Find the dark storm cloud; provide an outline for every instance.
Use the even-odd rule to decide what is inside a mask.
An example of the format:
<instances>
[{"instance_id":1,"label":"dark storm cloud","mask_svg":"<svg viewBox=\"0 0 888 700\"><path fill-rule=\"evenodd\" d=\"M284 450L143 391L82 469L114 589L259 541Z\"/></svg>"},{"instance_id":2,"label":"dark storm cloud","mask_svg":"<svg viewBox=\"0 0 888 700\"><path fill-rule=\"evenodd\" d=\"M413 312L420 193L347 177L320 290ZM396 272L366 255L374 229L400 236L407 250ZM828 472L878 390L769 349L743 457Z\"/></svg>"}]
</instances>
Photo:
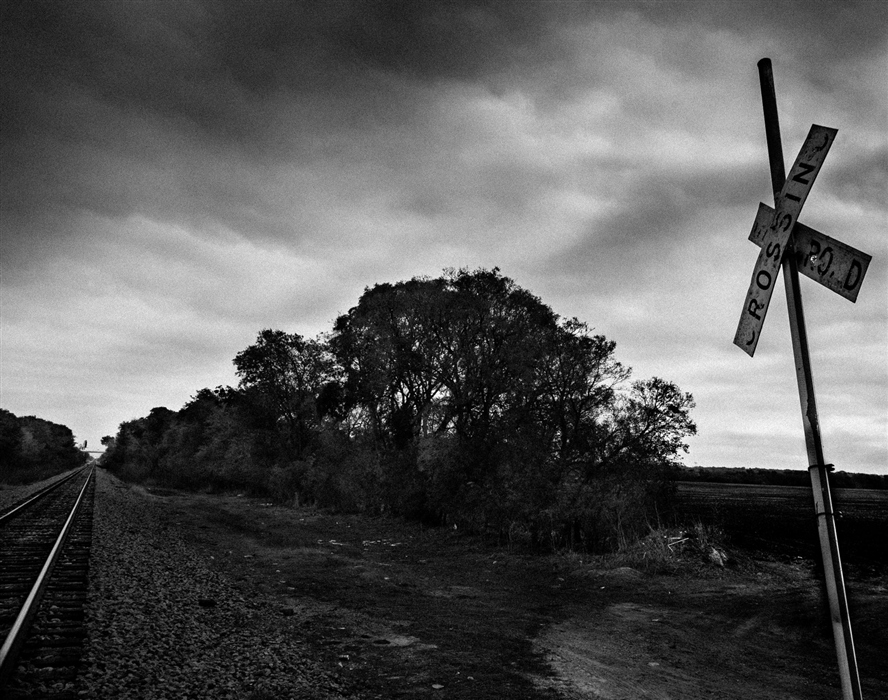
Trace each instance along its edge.
<instances>
[{"instance_id":1,"label":"dark storm cloud","mask_svg":"<svg viewBox=\"0 0 888 700\"><path fill-rule=\"evenodd\" d=\"M6 252L34 251L29 242L42 232L64 238L64 211L85 210L113 217L141 214L203 230L219 227L249 235L294 239L315 226L310 213L301 217L268 201L266 171L286 162L305 169L324 163L334 189L345 182L342 171L359 166L363 157L386 157L374 139L380 133L417 133L428 142L433 136L422 132L437 104L435 88L444 81L478 85L497 94L536 74L552 79L533 88L542 109L614 69L606 59L593 63L584 80L560 84L574 47L564 33L579 32L590 18L607 21L627 13L670 28L725 21L740 34L753 26L750 12L785 21L815 24L809 35L819 41L820 26L809 16L825 12L835 15L834 31L848 37L847 55L875 50L878 31L853 13L832 7L802 11L798 4L718 3L719 11L686 3L376 2L90 2L75 0L68 2L11 2L4 5L0 121L0 155L4 161L3 214L19 223L4 234ZM683 51L671 53L665 63L692 76L717 59L715 45L704 45L688 36ZM424 143L405 148L386 140L391 173L405 172ZM413 206L430 211L448 204L423 191L403 195ZM645 119L645 111L665 106L636 99L627 106L636 122ZM491 196L511 209L517 194L492 191ZM526 180L527 167L502 164L494 169L520 168Z\"/></svg>"},{"instance_id":2,"label":"dark storm cloud","mask_svg":"<svg viewBox=\"0 0 888 700\"><path fill-rule=\"evenodd\" d=\"M64 212L84 210L112 217L141 214L202 229L215 224L237 231L281 238L299 231L301 221L275 217L266 200L264 171L287 162L306 169L320 162L358 165L376 131L406 131L424 121L430 94L421 85L441 80L473 81L493 70L508 72L525 60L542 60L534 47L543 41L547 25L527 3L242 2L74 2L9 2L2 18L2 99L0 103L0 152L4 161L3 213L17 224L4 234L6 253L33 252L35 234L65 238Z\"/></svg>"},{"instance_id":3,"label":"dark storm cloud","mask_svg":"<svg viewBox=\"0 0 888 700\"><path fill-rule=\"evenodd\" d=\"M860 59L876 59L885 48L885 30L888 25L888 6L880 0L850 0L843 2L830 2L826 0L747 0L711 2L697 2L693 0L672 2L620 3L623 7L636 8L649 19L662 27L673 26L680 23L695 24L717 31L729 29L747 37L767 31L772 37L774 49L785 47L803 60L816 53L822 57L810 63L813 75L830 66ZM688 67L693 64L694 54L680 53L688 59Z\"/></svg>"},{"instance_id":4,"label":"dark storm cloud","mask_svg":"<svg viewBox=\"0 0 888 700\"><path fill-rule=\"evenodd\" d=\"M886 11L866 2L868 13L855 12L855 3L655 3L414 2L407 0L316 2L128 2L72 0L65 2L7 2L3 17L3 132L12 137L31 128L33 97L66 88L85 92L96 101L166 117L181 127L188 124L219 138L261 144L264 128L255 104L283 92L305 95L373 90L373 71L430 81L445 79L472 81L502 77L568 58L568 49L551 40L560 30L626 12L641 14L662 25L726 24L740 33L760 28L762 16L772 20L775 34L783 34L788 45L803 42L807 51L833 50L839 64L884 47L884 26L872 17L885 19ZM705 68L700 45L688 38L686 49L672 57L677 67L692 73ZM388 119L398 110L386 112L381 100L377 106ZM794 25L806 26L805 31L788 31ZM843 39L828 41L827 31ZM359 116L372 119L373 110Z\"/></svg>"},{"instance_id":5,"label":"dark storm cloud","mask_svg":"<svg viewBox=\"0 0 888 700\"><path fill-rule=\"evenodd\" d=\"M263 144L265 113L257 105L282 93L309 98L339 92L367 97L367 91L386 87L374 82L373 71L404 75L427 81L439 79L474 80L490 70L516 64L526 55L541 60L531 49L542 40L545 23L534 20L533 4L416 3L412 2L190 2L73 2L26 2L10 4L3 18L4 134L13 138L32 129L40 96L70 90L83 93L90 100L143 115L147 113L170 120L170 126L186 130L190 125L209 137L240 141L248 148ZM360 112L361 121L396 116L379 100L379 114Z\"/></svg>"}]
</instances>

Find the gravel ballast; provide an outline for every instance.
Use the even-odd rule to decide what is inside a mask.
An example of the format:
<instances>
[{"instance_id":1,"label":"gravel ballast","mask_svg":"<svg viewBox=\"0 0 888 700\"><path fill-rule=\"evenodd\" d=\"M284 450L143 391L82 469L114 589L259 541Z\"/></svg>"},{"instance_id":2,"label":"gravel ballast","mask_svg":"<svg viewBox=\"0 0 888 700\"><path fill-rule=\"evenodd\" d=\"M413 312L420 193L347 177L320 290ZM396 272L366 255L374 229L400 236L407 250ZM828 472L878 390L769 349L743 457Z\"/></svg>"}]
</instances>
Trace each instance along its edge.
<instances>
[{"instance_id":1,"label":"gravel ballast","mask_svg":"<svg viewBox=\"0 0 888 700\"><path fill-rule=\"evenodd\" d=\"M335 673L314 659L298 633L302 621L297 612L282 620L279 608L261 597L248 600L224 575L211 569L208 556L185 543L160 517L163 501L98 469L88 608L85 614L88 633L78 691L82 697L101 699L213 699L262 700L266 698L326 700L357 696L345 690Z\"/></svg>"}]
</instances>

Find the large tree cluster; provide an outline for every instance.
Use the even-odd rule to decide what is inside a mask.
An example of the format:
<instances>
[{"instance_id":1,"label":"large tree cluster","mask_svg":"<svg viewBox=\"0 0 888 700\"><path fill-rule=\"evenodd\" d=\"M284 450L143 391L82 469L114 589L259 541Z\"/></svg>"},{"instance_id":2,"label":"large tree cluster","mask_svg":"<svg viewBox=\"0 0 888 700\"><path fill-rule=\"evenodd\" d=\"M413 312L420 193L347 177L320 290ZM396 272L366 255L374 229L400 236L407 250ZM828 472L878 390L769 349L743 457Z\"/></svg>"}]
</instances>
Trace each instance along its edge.
<instances>
[{"instance_id":1,"label":"large tree cluster","mask_svg":"<svg viewBox=\"0 0 888 700\"><path fill-rule=\"evenodd\" d=\"M87 461L88 455L76 446L73 433L68 427L33 416L18 416L7 410L0 408L0 482L13 483L35 481L81 465Z\"/></svg>"},{"instance_id":2,"label":"large tree cluster","mask_svg":"<svg viewBox=\"0 0 888 700\"><path fill-rule=\"evenodd\" d=\"M662 378L630 382L630 371L614 358L615 345L576 319L561 319L547 305L496 270L448 271L436 279L420 278L366 289L356 306L337 319L331 332L314 340L268 329L234 359L240 386L201 391L179 412L155 408L148 417L122 424L116 439L109 438L108 464L132 476L181 485L233 486L269 491L284 500L296 499L344 509L399 514L528 540L542 546L613 547L643 528L667 503L669 474L695 427L690 418L693 398Z\"/></svg>"}]
</instances>

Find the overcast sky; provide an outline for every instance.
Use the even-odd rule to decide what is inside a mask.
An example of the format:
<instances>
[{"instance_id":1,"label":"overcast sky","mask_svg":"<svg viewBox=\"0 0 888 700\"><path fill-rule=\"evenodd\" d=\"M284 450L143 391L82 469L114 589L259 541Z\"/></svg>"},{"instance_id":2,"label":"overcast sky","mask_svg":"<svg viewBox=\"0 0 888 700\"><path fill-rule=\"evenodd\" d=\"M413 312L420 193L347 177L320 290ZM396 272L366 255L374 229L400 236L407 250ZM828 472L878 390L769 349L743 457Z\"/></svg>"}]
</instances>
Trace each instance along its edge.
<instances>
[{"instance_id":1,"label":"overcast sky","mask_svg":"<svg viewBox=\"0 0 888 700\"><path fill-rule=\"evenodd\" d=\"M779 283L754 359L731 344L758 251L747 239L760 201L773 205L756 62L772 58L787 169L813 122L839 131L799 220L873 256L856 304L802 277L826 460L847 471L888 471L888 2L680 2L407 2L9 1L1 5L0 183L2 276L0 402L3 408L67 425L90 445L158 405L178 410L198 389L236 383L231 359L267 327L314 337L355 304L365 287L458 268L497 267L564 317L577 317L617 343L617 356L639 379L660 375L695 395L697 431L686 464L805 469L807 464L783 287Z\"/></svg>"}]
</instances>

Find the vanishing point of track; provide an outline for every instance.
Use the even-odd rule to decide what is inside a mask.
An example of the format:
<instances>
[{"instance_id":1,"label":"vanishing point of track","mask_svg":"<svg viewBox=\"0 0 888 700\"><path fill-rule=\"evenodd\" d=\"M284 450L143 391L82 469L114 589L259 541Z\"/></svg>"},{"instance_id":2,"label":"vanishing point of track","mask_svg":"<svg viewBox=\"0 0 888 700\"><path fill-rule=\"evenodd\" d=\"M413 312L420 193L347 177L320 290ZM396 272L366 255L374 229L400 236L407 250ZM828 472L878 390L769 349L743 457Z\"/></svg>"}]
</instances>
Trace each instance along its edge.
<instances>
[{"instance_id":1,"label":"vanishing point of track","mask_svg":"<svg viewBox=\"0 0 888 700\"><path fill-rule=\"evenodd\" d=\"M87 596L89 547L91 542L93 500L95 484L94 468L88 467L62 479L0 515L0 693L4 698L45 697L59 700L76 697L75 683L85 634L84 605Z\"/></svg>"}]
</instances>

